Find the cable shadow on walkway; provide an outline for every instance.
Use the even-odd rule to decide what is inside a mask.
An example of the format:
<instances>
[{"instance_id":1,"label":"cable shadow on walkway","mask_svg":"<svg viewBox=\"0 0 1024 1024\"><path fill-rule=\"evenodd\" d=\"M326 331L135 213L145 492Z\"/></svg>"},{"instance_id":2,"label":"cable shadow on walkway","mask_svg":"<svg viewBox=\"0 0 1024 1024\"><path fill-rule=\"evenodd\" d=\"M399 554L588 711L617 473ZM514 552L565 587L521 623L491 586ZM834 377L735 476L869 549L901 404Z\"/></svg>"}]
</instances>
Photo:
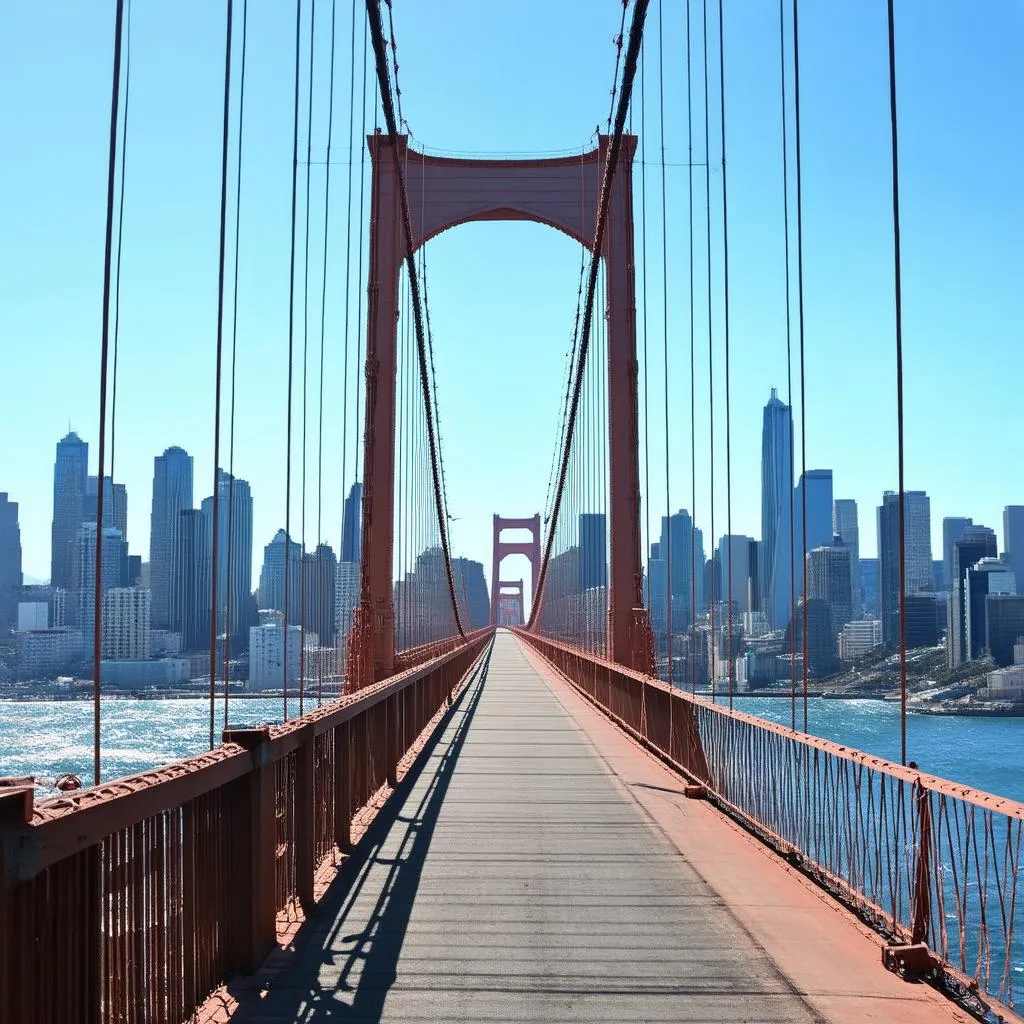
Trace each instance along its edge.
<instances>
[{"instance_id":1,"label":"cable shadow on walkway","mask_svg":"<svg viewBox=\"0 0 1024 1024\"><path fill-rule=\"evenodd\" d=\"M260 1021L307 1021L325 1019L349 1022L379 1020L389 991L397 976L397 966L433 833L488 674L493 644L476 670L473 678L458 696L409 772L340 870L311 919L298 931L293 961L267 984L265 995L239 994L241 1004L231 1019L239 1024L255 1024ZM370 884L381 888L368 914L364 909ZM388 871L382 883L370 877L375 868ZM414 807L415 791L425 780L426 786Z\"/></svg>"}]
</instances>

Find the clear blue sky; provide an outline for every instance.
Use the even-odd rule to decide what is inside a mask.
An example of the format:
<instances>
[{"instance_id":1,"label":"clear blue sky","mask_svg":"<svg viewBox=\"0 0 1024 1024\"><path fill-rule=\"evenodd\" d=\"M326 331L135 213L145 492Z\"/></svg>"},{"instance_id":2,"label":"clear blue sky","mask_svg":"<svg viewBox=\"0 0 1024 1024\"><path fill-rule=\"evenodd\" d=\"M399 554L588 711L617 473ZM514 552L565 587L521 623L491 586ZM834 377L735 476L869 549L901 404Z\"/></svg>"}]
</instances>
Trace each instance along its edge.
<instances>
[{"instance_id":1,"label":"clear blue sky","mask_svg":"<svg viewBox=\"0 0 1024 1024\"><path fill-rule=\"evenodd\" d=\"M897 2L905 288L907 485L932 495L933 551L938 558L942 515L966 514L1001 529L1002 505L1024 502L1019 386L1024 368L1024 201L1020 112L1024 105L1024 7L1016 1ZM26 572L48 576L54 445L70 424L88 441L95 472L98 366L113 3L6 4L0 14L0 452L0 487L20 503ZM134 3L115 476L129 487L129 544L147 554L153 456L175 443L196 455L196 501L210 492L223 10L207 0L160 4ZM874 553L874 508L896 479L886 40L884 0L801 4L808 466L834 469L836 495L859 500L864 554ZM576 244L541 225L490 224L460 227L429 244L428 261L455 551L490 563L490 515L529 515L543 506L579 264ZM395 1L403 110L416 138L435 150L509 153L581 150L607 115L619 1L503 4ZM731 279L733 532L760 533L760 411L773 384L786 396L778 30L775 2L733 1L725 12ZM236 472L253 483L257 548L283 523L285 363L291 143L291 5L251 0L242 208ZM665 12L672 507L689 506L689 333L684 6L670 1ZM350 4L339 1L331 244L328 281L323 535L337 548L343 485L352 475L353 430L345 463L340 457L344 327L348 292L351 420L358 295L366 293L354 261L345 280ZM657 83L657 3L652 3L646 56L649 341L660 352L663 330ZM318 297L327 93L328 0L322 0L315 69L312 296ZM707 406L697 406L697 523L708 532ZM698 306L698 393L707 394L706 316ZM721 366L720 233L715 233L716 363ZM316 543L316 477L310 480L306 542ZM725 532L724 490L715 497L716 532ZM652 361L649 387L660 396L664 368ZM720 218L721 168L713 171L714 217ZM654 518L665 508L663 485L649 495ZM319 346L319 303L314 301L309 334ZM662 443L652 442L651 465L664 464ZM657 405L652 411L651 436L664 433ZM296 484L292 517L295 533L302 513Z\"/></svg>"}]
</instances>

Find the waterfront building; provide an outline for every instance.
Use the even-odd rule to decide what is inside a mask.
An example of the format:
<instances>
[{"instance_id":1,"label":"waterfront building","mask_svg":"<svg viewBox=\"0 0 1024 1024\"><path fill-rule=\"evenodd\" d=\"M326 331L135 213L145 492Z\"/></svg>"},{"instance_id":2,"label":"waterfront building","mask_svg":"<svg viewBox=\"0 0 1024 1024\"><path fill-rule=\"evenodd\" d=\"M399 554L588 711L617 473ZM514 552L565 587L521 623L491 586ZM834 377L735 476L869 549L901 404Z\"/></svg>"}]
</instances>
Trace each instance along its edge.
<instances>
[{"instance_id":1,"label":"waterfront building","mask_svg":"<svg viewBox=\"0 0 1024 1024\"><path fill-rule=\"evenodd\" d=\"M86 652L90 654L94 649L95 627L96 541L96 523L83 522L79 525L75 582L75 589L77 596L77 623L83 635ZM101 594L112 588L121 586L125 578L127 569L127 548L120 530L115 527L105 527L102 532L101 543L101 567L100 584Z\"/></svg>"},{"instance_id":2,"label":"waterfront building","mask_svg":"<svg viewBox=\"0 0 1024 1024\"><path fill-rule=\"evenodd\" d=\"M994 594L990 593L985 596L985 616L986 630L985 647L997 666L1006 666L1014 663L1015 647L1019 639L1024 637L1024 595Z\"/></svg>"},{"instance_id":3,"label":"waterfront building","mask_svg":"<svg viewBox=\"0 0 1024 1024\"><path fill-rule=\"evenodd\" d=\"M987 557L981 559L973 566L967 569L964 575L963 593L965 618L964 634L966 645L964 660L973 661L983 656L987 641L986 598L990 595L1016 595L1015 577L1013 571L1007 564L999 559Z\"/></svg>"},{"instance_id":4,"label":"waterfront building","mask_svg":"<svg viewBox=\"0 0 1024 1024\"><path fill-rule=\"evenodd\" d=\"M106 591L103 596L102 640L101 653L105 660L145 660L150 656L151 591L130 587L115 587Z\"/></svg>"},{"instance_id":5,"label":"waterfront building","mask_svg":"<svg viewBox=\"0 0 1024 1024\"><path fill-rule=\"evenodd\" d=\"M256 692L269 689L282 689L285 681L285 633L283 622L270 622L249 628L249 690ZM301 628L297 625L289 625L287 636L287 678L289 687L297 684L299 676L300 650L302 643Z\"/></svg>"},{"instance_id":6,"label":"waterfront building","mask_svg":"<svg viewBox=\"0 0 1024 1024\"><path fill-rule=\"evenodd\" d=\"M838 641L839 658L842 662L847 663L855 661L877 647L882 643L881 621L877 619L863 619L851 621L845 624L839 634Z\"/></svg>"},{"instance_id":7,"label":"waterfront building","mask_svg":"<svg viewBox=\"0 0 1024 1024\"><path fill-rule=\"evenodd\" d=\"M951 545L951 584L947 620L947 666L953 668L970 660L966 617L965 573L983 558L996 558L997 546L995 532L986 526L970 524Z\"/></svg>"}]
</instances>

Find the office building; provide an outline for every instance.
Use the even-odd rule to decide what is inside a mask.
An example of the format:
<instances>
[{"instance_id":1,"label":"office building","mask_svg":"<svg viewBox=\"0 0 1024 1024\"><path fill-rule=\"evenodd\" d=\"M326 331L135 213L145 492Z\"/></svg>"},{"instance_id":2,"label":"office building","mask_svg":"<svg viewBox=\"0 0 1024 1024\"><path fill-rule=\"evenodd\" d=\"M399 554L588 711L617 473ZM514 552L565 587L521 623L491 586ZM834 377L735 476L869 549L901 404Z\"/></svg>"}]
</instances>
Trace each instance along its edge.
<instances>
[{"instance_id":1,"label":"office building","mask_svg":"<svg viewBox=\"0 0 1024 1024\"><path fill-rule=\"evenodd\" d=\"M75 579L75 589L77 596L77 623L82 633L85 650L91 653L94 649L96 564L97 554L96 523L83 522L79 525ZM120 530L114 527L107 527L102 530L100 587L101 593L123 584L127 569L127 548Z\"/></svg>"},{"instance_id":2,"label":"office building","mask_svg":"<svg viewBox=\"0 0 1024 1024\"><path fill-rule=\"evenodd\" d=\"M877 558L867 558L861 557L859 574L862 606L862 613L866 618L878 617L880 613L879 590L879 564Z\"/></svg>"},{"instance_id":3,"label":"office building","mask_svg":"<svg viewBox=\"0 0 1024 1024\"><path fill-rule=\"evenodd\" d=\"M809 470L801 476L794 493L794 572L795 594L798 600L803 595L803 553L831 544L833 539L833 495L832 470ZM806 534L804 530L804 515L806 505Z\"/></svg>"},{"instance_id":4,"label":"office building","mask_svg":"<svg viewBox=\"0 0 1024 1024\"><path fill-rule=\"evenodd\" d=\"M335 606L337 570L338 563L332 548L326 544L319 544L315 549L302 557L301 568L302 604L299 621L306 633L316 633L322 646L333 645L336 637L336 611Z\"/></svg>"},{"instance_id":5,"label":"office building","mask_svg":"<svg viewBox=\"0 0 1024 1024\"><path fill-rule=\"evenodd\" d=\"M985 557L964 572L963 597L965 617L964 637L965 641L964 660L973 661L983 656L987 642L986 598L990 595L1016 595L1015 574L1006 563L996 558Z\"/></svg>"},{"instance_id":6,"label":"office building","mask_svg":"<svg viewBox=\"0 0 1024 1024\"><path fill-rule=\"evenodd\" d=\"M341 561L337 564L335 594L337 663L339 672L344 674L347 658L348 640L352 625L353 613L359 602L360 592L360 567L358 563ZM489 618L489 598L486 611Z\"/></svg>"},{"instance_id":7,"label":"office building","mask_svg":"<svg viewBox=\"0 0 1024 1024\"><path fill-rule=\"evenodd\" d=\"M79 529L83 523L88 475L88 445L72 431L57 444L54 472L53 513L51 536L51 585L56 588L73 589L76 584Z\"/></svg>"},{"instance_id":8,"label":"office building","mask_svg":"<svg viewBox=\"0 0 1024 1024\"><path fill-rule=\"evenodd\" d=\"M771 629L784 628L789 621L792 601L793 545L793 437L791 409L779 400L773 387L770 399L763 411L761 475L761 568L760 577L764 595L762 605Z\"/></svg>"},{"instance_id":9,"label":"office building","mask_svg":"<svg viewBox=\"0 0 1024 1024\"><path fill-rule=\"evenodd\" d=\"M357 481L352 484L344 503L342 538L342 547L340 561L358 564L361 560L362 493L363 487L361 482Z\"/></svg>"},{"instance_id":10,"label":"office building","mask_svg":"<svg viewBox=\"0 0 1024 1024\"><path fill-rule=\"evenodd\" d=\"M10 501L7 492L0 492L0 638L4 637L16 624L18 595L23 583L22 566L22 551L17 502Z\"/></svg>"},{"instance_id":11,"label":"office building","mask_svg":"<svg viewBox=\"0 0 1024 1024\"><path fill-rule=\"evenodd\" d=\"M127 497L125 485L113 483L109 476L103 476L103 526L118 528L127 544ZM89 475L87 479L86 492L83 513L83 521L95 523L98 514L99 484L98 477Z\"/></svg>"},{"instance_id":12,"label":"office building","mask_svg":"<svg viewBox=\"0 0 1024 1024\"><path fill-rule=\"evenodd\" d=\"M249 689L254 692L272 689L283 689L285 682L285 657L287 656L287 681L289 687L297 686L299 677L300 655L302 643L301 628L297 625L289 625L287 629L287 646L285 643L285 631L283 622L269 622L249 628Z\"/></svg>"},{"instance_id":13,"label":"office building","mask_svg":"<svg viewBox=\"0 0 1024 1024\"><path fill-rule=\"evenodd\" d=\"M102 658L113 660L144 660L150 657L151 601L151 592L135 587L115 587L103 593L102 646Z\"/></svg>"},{"instance_id":14,"label":"office building","mask_svg":"<svg viewBox=\"0 0 1024 1024\"><path fill-rule=\"evenodd\" d=\"M178 525L172 531L175 547L171 557L172 573L170 583L170 629L181 636L182 650L188 652L208 650L210 642L209 630L211 597L211 531L202 510L186 509L178 512Z\"/></svg>"},{"instance_id":15,"label":"office building","mask_svg":"<svg viewBox=\"0 0 1024 1024\"><path fill-rule=\"evenodd\" d=\"M993 559L997 556L997 542L994 530L979 524L970 524L951 545L951 583L947 619L947 665L952 668L970 660L966 613L967 601L965 575L968 570L984 558Z\"/></svg>"},{"instance_id":16,"label":"office building","mask_svg":"<svg viewBox=\"0 0 1024 1024\"><path fill-rule=\"evenodd\" d=\"M973 520L969 517L944 517L942 521L943 533L943 550L942 555L945 582L943 589L951 589L958 576L953 567L953 549L956 542L961 539L967 529L973 526Z\"/></svg>"},{"instance_id":17,"label":"office building","mask_svg":"<svg viewBox=\"0 0 1024 1024\"><path fill-rule=\"evenodd\" d=\"M21 680L37 680L52 679L59 675L84 670L86 653L82 632L77 629L59 627L19 631L15 635L16 677Z\"/></svg>"},{"instance_id":18,"label":"office building","mask_svg":"<svg viewBox=\"0 0 1024 1024\"><path fill-rule=\"evenodd\" d=\"M899 497L896 493L888 491L883 494L883 503L878 509L879 585L880 608L884 642L887 647L894 648L899 644L900 568L900 533L899 529L900 507ZM924 491L906 491L904 506L905 594L931 593L931 579L930 500Z\"/></svg>"},{"instance_id":19,"label":"office building","mask_svg":"<svg viewBox=\"0 0 1024 1024\"><path fill-rule=\"evenodd\" d=\"M807 629L806 649L808 661L808 673L812 676L821 676L834 672L837 666L835 634L832 627L831 616L828 603L824 600L808 598L802 599L796 610L796 615L786 631L786 649L802 653L804 649L803 628L803 621L806 611Z\"/></svg>"},{"instance_id":20,"label":"office building","mask_svg":"<svg viewBox=\"0 0 1024 1024\"><path fill-rule=\"evenodd\" d=\"M580 592L596 587L606 587L608 571L607 537L606 518L604 513L580 513L578 521L578 531L580 555L579 578Z\"/></svg>"},{"instance_id":21,"label":"office building","mask_svg":"<svg viewBox=\"0 0 1024 1024\"><path fill-rule=\"evenodd\" d=\"M717 598L728 605L731 583L731 592L734 612L740 616L752 610L750 605L751 577L756 581L757 573L756 565L751 564L751 553L756 557L757 547L753 538L741 535L726 535L720 539L716 553L719 576L716 581Z\"/></svg>"},{"instance_id":22,"label":"office building","mask_svg":"<svg viewBox=\"0 0 1024 1024\"><path fill-rule=\"evenodd\" d=\"M854 619L861 617L862 609L860 578L859 535L857 504L854 499L835 499L833 503L833 520L832 527L833 537L840 538L849 555L851 588L851 614Z\"/></svg>"},{"instance_id":23,"label":"office building","mask_svg":"<svg viewBox=\"0 0 1024 1024\"><path fill-rule=\"evenodd\" d=\"M157 629L169 629L171 612L171 580L174 573L174 555L177 549L176 533L180 511L193 508L193 458L180 447L169 447L162 455L155 457L151 514L149 587L152 593L152 626Z\"/></svg>"},{"instance_id":24,"label":"office building","mask_svg":"<svg viewBox=\"0 0 1024 1024\"><path fill-rule=\"evenodd\" d=\"M487 625L489 620L489 598L482 562L460 557L452 559L452 565L457 595L464 627L468 629L478 629Z\"/></svg>"},{"instance_id":25,"label":"office building","mask_svg":"<svg viewBox=\"0 0 1024 1024\"><path fill-rule=\"evenodd\" d=\"M688 510L682 509L673 515L661 518L660 542L651 546L651 557L648 567L648 586L652 627L658 644L665 645L670 625L673 637L687 631L694 619L693 602L696 597L697 608L701 608L704 589L701 571L694 577L694 565L701 569L704 563L702 532L695 528Z\"/></svg>"},{"instance_id":26,"label":"office building","mask_svg":"<svg viewBox=\"0 0 1024 1024\"><path fill-rule=\"evenodd\" d=\"M300 586L300 568L303 556L302 547L289 537L283 529L279 529L272 540L265 546L263 563L260 575L258 601L260 608L286 612L289 623L298 623L301 615ZM285 608L286 590L288 608ZM286 579L286 561L287 565L287 584Z\"/></svg>"},{"instance_id":27,"label":"office building","mask_svg":"<svg viewBox=\"0 0 1024 1024\"><path fill-rule=\"evenodd\" d=\"M17 620L16 627L18 631L40 630L49 628L50 624L49 605L45 602L19 602L17 606Z\"/></svg>"},{"instance_id":28,"label":"office building","mask_svg":"<svg viewBox=\"0 0 1024 1024\"><path fill-rule=\"evenodd\" d=\"M233 477L222 469L217 474L218 513L217 570L217 636L230 638L231 652L240 654L247 650L249 638L248 627L252 618L251 596L252 586L253 506L250 485L244 479ZM213 523L213 496L203 499L202 510L212 549Z\"/></svg>"},{"instance_id":29,"label":"office building","mask_svg":"<svg viewBox=\"0 0 1024 1024\"><path fill-rule=\"evenodd\" d=\"M1003 540L1004 558L1015 574L1018 592L1024 592L1024 506L1016 505L1004 507L1003 516Z\"/></svg>"},{"instance_id":30,"label":"office building","mask_svg":"<svg viewBox=\"0 0 1024 1024\"><path fill-rule=\"evenodd\" d=\"M847 663L855 661L877 647L882 644L881 621L877 619L862 619L848 622L839 633L838 642L839 657L841 661Z\"/></svg>"},{"instance_id":31,"label":"office building","mask_svg":"<svg viewBox=\"0 0 1024 1024\"><path fill-rule=\"evenodd\" d=\"M988 594L985 599L985 610L986 632L985 648L997 666L1007 666L1014 663L1014 647L1024 635L1024 595Z\"/></svg>"},{"instance_id":32,"label":"office building","mask_svg":"<svg viewBox=\"0 0 1024 1024\"><path fill-rule=\"evenodd\" d=\"M852 619L852 589L850 575L851 565L848 548L837 543L832 545L817 547L807 553L808 596L811 601L818 600L824 601L829 607L831 628L837 633Z\"/></svg>"}]
</instances>

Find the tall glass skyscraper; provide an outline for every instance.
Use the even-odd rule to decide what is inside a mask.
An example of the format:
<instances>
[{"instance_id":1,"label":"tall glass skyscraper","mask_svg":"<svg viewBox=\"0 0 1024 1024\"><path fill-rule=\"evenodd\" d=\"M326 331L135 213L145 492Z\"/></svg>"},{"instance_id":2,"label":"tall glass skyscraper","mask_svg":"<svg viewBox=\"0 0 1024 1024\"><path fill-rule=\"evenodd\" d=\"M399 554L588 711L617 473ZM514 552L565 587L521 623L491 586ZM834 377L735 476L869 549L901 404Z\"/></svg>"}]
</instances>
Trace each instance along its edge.
<instances>
[{"instance_id":1,"label":"tall glass skyscraper","mask_svg":"<svg viewBox=\"0 0 1024 1024\"><path fill-rule=\"evenodd\" d=\"M761 482L762 486L762 571L760 575L764 594L763 607L771 629L784 628L789 622L791 606L791 585L793 566L791 542L791 503L793 495L793 435L791 409L777 398L777 391L773 388L763 413Z\"/></svg>"},{"instance_id":2,"label":"tall glass skyscraper","mask_svg":"<svg viewBox=\"0 0 1024 1024\"><path fill-rule=\"evenodd\" d=\"M803 555L805 550L809 552L817 548L831 545L833 538L833 491L832 470L816 469L802 473L794 494L794 553L793 564L795 592L798 601L803 595L803 578L804 574ZM806 536L803 516L806 505Z\"/></svg>"},{"instance_id":3,"label":"tall glass skyscraper","mask_svg":"<svg viewBox=\"0 0 1024 1024\"><path fill-rule=\"evenodd\" d=\"M10 501L6 492L0 492L0 637L4 636L7 630L15 627L17 618L17 593L23 582L22 567L22 552L18 511L18 503Z\"/></svg>"},{"instance_id":4,"label":"tall glass skyscraper","mask_svg":"<svg viewBox=\"0 0 1024 1024\"><path fill-rule=\"evenodd\" d=\"M899 646L899 495L893 492L884 492L882 505L878 509L879 592L883 640L887 647ZM906 491L904 508L905 582L904 594L909 595L931 591L932 571L930 524L930 500L924 491Z\"/></svg>"},{"instance_id":5,"label":"tall glass skyscraper","mask_svg":"<svg viewBox=\"0 0 1024 1024\"><path fill-rule=\"evenodd\" d=\"M217 486L219 502L217 540L217 635L230 635L232 651L240 653L248 649L253 547L253 507L250 484L219 469ZM213 525L213 497L207 497L201 504L207 531L212 541Z\"/></svg>"},{"instance_id":6,"label":"tall glass skyscraper","mask_svg":"<svg viewBox=\"0 0 1024 1024\"><path fill-rule=\"evenodd\" d=\"M51 542L51 585L55 588L73 589L75 583L77 564L77 541L79 529L83 521L88 478L88 444L80 439L76 433L70 432L57 444L54 472L54 491Z\"/></svg>"},{"instance_id":7,"label":"tall glass skyscraper","mask_svg":"<svg viewBox=\"0 0 1024 1024\"><path fill-rule=\"evenodd\" d=\"M150 588L152 592L151 621L154 629L167 629L170 625L171 609L170 598L175 558L177 553L176 534L180 519L179 512L193 508L193 458L180 447L169 447L162 455L155 457L151 517L150 555Z\"/></svg>"},{"instance_id":8,"label":"tall glass skyscraper","mask_svg":"<svg viewBox=\"0 0 1024 1024\"><path fill-rule=\"evenodd\" d=\"M856 501L852 499L835 499L833 505L832 531L834 536L841 538L843 545L849 552L851 588L851 614L854 619L859 619L861 615L861 603L858 514Z\"/></svg>"},{"instance_id":9,"label":"tall glass skyscraper","mask_svg":"<svg viewBox=\"0 0 1024 1024\"><path fill-rule=\"evenodd\" d=\"M361 526L362 508L361 504L363 484L357 481L352 484L344 505L341 558L342 562L360 563L361 558Z\"/></svg>"}]
</instances>

